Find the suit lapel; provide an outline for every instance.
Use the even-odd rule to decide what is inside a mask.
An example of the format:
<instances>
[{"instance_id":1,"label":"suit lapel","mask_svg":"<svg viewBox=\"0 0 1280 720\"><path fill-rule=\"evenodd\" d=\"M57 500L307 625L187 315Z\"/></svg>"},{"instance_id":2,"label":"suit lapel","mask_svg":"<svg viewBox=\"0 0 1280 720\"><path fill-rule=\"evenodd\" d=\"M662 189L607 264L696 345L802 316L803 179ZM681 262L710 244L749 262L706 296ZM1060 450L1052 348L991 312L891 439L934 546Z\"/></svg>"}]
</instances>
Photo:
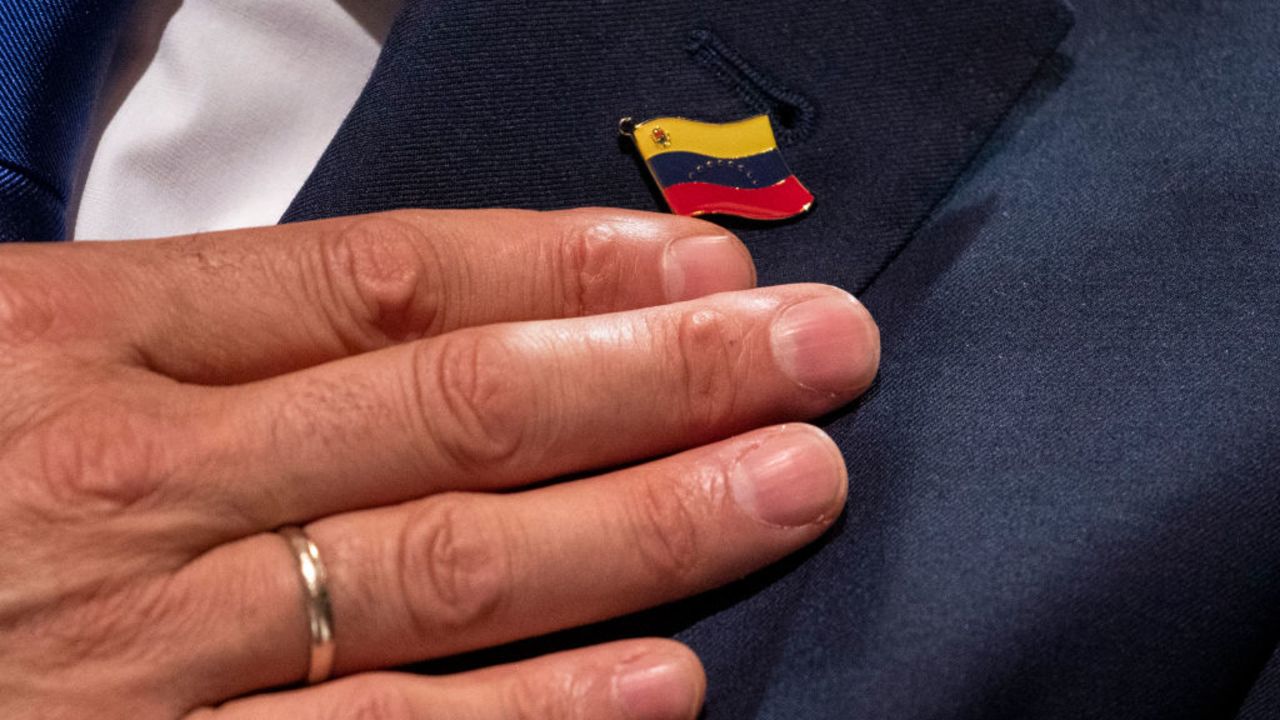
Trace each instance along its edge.
<instances>
[{"instance_id":1,"label":"suit lapel","mask_svg":"<svg viewBox=\"0 0 1280 720\"><path fill-rule=\"evenodd\" d=\"M810 216L766 230L751 224L736 225L756 255L764 283L816 279L859 289L898 251L972 158L1069 27L1070 18L1055 0L879 0L791 5L761 2L573 2L541 3L426 0L410 4L397 22L369 85L285 217L286 221L395 208L510 206L547 209L590 204L661 210L663 204L629 145L616 136L618 118L674 115L719 122L769 112L790 166L818 199Z\"/></svg>"}]
</instances>

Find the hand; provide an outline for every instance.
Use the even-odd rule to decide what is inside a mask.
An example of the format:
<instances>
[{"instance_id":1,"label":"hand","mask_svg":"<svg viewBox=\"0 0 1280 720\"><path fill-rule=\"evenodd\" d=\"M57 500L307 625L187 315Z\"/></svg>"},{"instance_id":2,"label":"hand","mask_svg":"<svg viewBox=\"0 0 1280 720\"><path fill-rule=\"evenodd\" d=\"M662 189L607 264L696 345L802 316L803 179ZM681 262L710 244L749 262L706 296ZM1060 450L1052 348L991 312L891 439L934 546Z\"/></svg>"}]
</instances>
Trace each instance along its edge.
<instances>
[{"instance_id":1,"label":"hand","mask_svg":"<svg viewBox=\"0 0 1280 720\"><path fill-rule=\"evenodd\" d=\"M406 212L156 241L0 248L0 709L2 717L595 718L693 718L705 681L695 656L673 641L654 639L618 642L443 678L379 671L617 616L712 588L768 564L818 537L840 513L847 490L839 450L821 431L807 425L760 426L820 415L856 397L874 378L879 335L867 312L844 292L817 284L750 290L755 276L746 248L716 225L670 216L594 210L545 213L508 211ZM327 568L336 635L335 679L306 688L240 696L301 681L309 673L310 636L299 563L275 528L303 524ZM594 477L547 485L546 480L670 455Z\"/></svg>"}]
</instances>

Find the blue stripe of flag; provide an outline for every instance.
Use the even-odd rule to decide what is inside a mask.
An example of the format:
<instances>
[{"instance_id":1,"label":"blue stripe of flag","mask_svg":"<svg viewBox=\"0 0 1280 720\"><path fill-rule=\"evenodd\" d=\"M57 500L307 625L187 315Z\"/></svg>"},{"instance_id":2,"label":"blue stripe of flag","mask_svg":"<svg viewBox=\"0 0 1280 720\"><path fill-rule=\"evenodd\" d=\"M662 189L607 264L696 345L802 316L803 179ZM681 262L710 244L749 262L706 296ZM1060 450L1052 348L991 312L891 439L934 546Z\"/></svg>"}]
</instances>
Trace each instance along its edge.
<instances>
[{"instance_id":1,"label":"blue stripe of flag","mask_svg":"<svg viewBox=\"0 0 1280 720\"><path fill-rule=\"evenodd\" d=\"M780 152L775 149L748 157L729 159L716 158L695 153L681 151L661 153L650 158L649 163L660 185L667 187L687 182L700 182L745 189L769 187L789 177L791 173Z\"/></svg>"}]
</instances>

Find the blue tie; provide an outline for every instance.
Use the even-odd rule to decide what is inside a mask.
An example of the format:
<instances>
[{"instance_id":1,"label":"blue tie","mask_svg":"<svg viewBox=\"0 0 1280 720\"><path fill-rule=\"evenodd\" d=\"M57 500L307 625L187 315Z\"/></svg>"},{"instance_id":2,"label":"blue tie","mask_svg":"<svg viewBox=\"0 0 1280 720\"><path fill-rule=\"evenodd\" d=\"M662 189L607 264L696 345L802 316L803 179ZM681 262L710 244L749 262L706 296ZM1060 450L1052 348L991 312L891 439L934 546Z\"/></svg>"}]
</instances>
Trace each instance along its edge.
<instances>
[{"instance_id":1,"label":"blue tie","mask_svg":"<svg viewBox=\"0 0 1280 720\"><path fill-rule=\"evenodd\" d=\"M91 122L94 99L100 90L108 61L129 0L0 0L0 242L23 240L61 240L66 236L66 211L82 149Z\"/></svg>"}]
</instances>

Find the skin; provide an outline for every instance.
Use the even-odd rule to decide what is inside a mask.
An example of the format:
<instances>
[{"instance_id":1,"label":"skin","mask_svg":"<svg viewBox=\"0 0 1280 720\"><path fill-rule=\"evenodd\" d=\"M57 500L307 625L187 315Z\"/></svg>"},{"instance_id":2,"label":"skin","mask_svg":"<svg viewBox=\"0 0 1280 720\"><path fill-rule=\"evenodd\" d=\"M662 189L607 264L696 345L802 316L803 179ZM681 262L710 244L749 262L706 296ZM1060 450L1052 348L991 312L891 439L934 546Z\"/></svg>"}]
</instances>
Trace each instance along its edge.
<instances>
[{"instance_id":1,"label":"skin","mask_svg":"<svg viewBox=\"0 0 1280 720\"><path fill-rule=\"evenodd\" d=\"M696 718L706 685L701 665L687 648L663 638L611 643L451 676L424 677L390 669L617 616L714 588L765 566L821 536L843 509L848 478L837 447L818 428L798 423L848 403L870 385L879 359L878 333L867 311L844 291L816 284L758 289L746 247L719 226L687 218L610 210L541 213L497 210L403 212L153 241L0 248L0 653L0 717L623 719ZM337 641L334 679L306 688L309 635L297 565L275 528L303 525L328 567Z\"/></svg>"}]
</instances>

